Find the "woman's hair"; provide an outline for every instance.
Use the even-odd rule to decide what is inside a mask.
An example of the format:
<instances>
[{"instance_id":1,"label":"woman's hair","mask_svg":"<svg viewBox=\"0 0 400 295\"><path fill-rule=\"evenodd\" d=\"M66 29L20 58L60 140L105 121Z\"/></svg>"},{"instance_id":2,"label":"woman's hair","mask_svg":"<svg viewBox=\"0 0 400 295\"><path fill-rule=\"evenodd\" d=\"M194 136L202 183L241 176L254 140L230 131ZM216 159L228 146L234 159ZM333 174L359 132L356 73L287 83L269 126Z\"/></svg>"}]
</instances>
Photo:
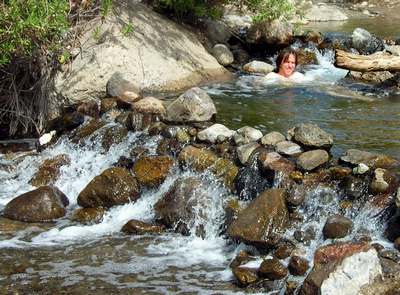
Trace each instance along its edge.
<instances>
[{"instance_id":1,"label":"woman's hair","mask_svg":"<svg viewBox=\"0 0 400 295\"><path fill-rule=\"evenodd\" d=\"M282 50L281 50L276 59L276 67L274 70L275 73L279 72L279 69L280 65L288 59L290 55L293 55L295 58L295 66L297 66L297 53L294 49L290 48L286 48Z\"/></svg>"}]
</instances>

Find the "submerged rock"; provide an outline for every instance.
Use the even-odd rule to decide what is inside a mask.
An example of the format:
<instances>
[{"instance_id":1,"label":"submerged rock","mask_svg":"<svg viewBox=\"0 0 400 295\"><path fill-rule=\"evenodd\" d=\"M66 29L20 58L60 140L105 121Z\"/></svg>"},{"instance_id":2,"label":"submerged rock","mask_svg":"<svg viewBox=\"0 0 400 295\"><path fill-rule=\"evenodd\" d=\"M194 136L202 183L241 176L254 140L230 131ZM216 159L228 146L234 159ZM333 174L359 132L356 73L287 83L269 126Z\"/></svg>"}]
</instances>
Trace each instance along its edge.
<instances>
[{"instance_id":1,"label":"submerged rock","mask_svg":"<svg viewBox=\"0 0 400 295\"><path fill-rule=\"evenodd\" d=\"M69 202L68 198L57 188L53 186L42 186L37 189L30 191L19 196L10 201L6 206L4 210L4 216L11 219L27 222L48 222L63 217L66 213L66 206L68 206Z\"/></svg>"},{"instance_id":2,"label":"submerged rock","mask_svg":"<svg viewBox=\"0 0 400 295\"><path fill-rule=\"evenodd\" d=\"M107 123L103 121L98 119L92 119L86 124L81 126L77 129L74 132L71 137L72 142L76 143L84 140L87 139L94 134L94 133L105 125Z\"/></svg>"},{"instance_id":3,"label":"submerged rock","mask_svg":"<svg viewBox=\"0 0 400 295\"><path fill-rule=\"evenodd\" d=\"M264 192L255 199L244 209L240 212L236 220L232 223L228 229L228 236L234 240L240 241L250 245L263 248L277 243L277 235L284 230L289 219L289 214L285 202L285 191L282 189L272 189Z\"/></svg>"},{"instance_id":4,"label":"submerged rock","mask_svg":"<svg viewBox=\"0 0 400 295\"><path fill-rule=\"evenodd\" d=\"M331 239L342 238L348 235L351 231L353 226L353 222L350 219L340 215L333 215L329 217L328 218L323 228L323 232L325 239Z\"/></svg>"},{"instance_id":5,"label":"submerged rock","mask_svg":"<svg viewBox=\"0 0 400 295\"><path fill-rule=\"evenodd\" d=\"M62 154L50 159L46 159L43 163L38 169L38 170L34 175L30 181L32 185L37 187L52 184L56 181L60 173L60 168L65 165L69 165L71 161L68 155Z\"/></svg>"},{"instance_id":6,"label":"submerged rock","mask_svg":"<svg viewBox=\"0 0 400 295\"><path fill-rule=\"evenodd\" d=\"M272 280L278 280L282 279L286 277L288 273L288 269L277 259L275 258L271 258L273 259L267 259L262 262L258 270L258 273L260 277L266 278Z\"/></svg>"},{"instance_id":7,"label":"submerged rock","mask_svg":"<svg viewBox=\"0 0 400 295\"><path fill-rule=\"evenodd\" d=\"M126 233L129 234L139 235L148 234L158 234L162 232L164 230L162 226L155 225L147 223L137 220L131 220L125 224L122 228L121 231Z\"/></svg>"},{"instance_id":8,"label":"submerged rock","mask_svg":"<svg viewBox=\"0 0 400 295\"><path fill-rule=\"evenodd\" d=\"M106 129L103 135L101 143L102 143L102 147L107 151L109 150L112 145L120 143L125 139L129 131L125 128L120 126L111 126L113 127L106 128Z\"/></svg>"},{"instance_id":9,"label":"submerged rock","mask_svg":"<svg viewBox=\"0 0 400 295\"><path fill-rule=\"evenodd\" d=\"M172 122L201 122L210 120L217 112L214 104L212 100L208 94L203 90L197 87L194 87L183 94L169 105L166 110L165 120Z\"/></svg>"},{"instance_id":10,"label":"submerged rock","mask_svg":"<svg viewBox=\"0 0 400 295\"><path fill-rule=\"evenodd\" d=\"M140 188L137 179L133 177L127 169L117 167L107 169L97 176L93 178L90 182L80 193L77 200L79 205L86 208L99 207L104 207L109 208L116 205L121 205L127 203L136 201L140 196Z\"/></svg>"},{"instance_id":11,"label":"submerged rock","mask_svg":"<svg viewBox=\"0 0 400 295\"><path fill-rule=\"evenodd\" d=\"M168 175L173 164L173 159L168 156L152 156L150 157L142 157L137 160L134 164L133 169L135 175L140 183L146 186L155 187L161 184L165 179Z\"/></svg>"},{"instance_id":12,"label":"submerged rock","mask_svg":"<svg viewBox=\"0 0 400 295\"><path fill-rule=\"evenodd\" d=\"M240 169L235 180L235 187L240 199L243 200L252 200L262 192L271 187L271 180L265 178L261 171L259 169L257 163L253 163L248 166L240 168Z\"/></svg>"}]
</instances>

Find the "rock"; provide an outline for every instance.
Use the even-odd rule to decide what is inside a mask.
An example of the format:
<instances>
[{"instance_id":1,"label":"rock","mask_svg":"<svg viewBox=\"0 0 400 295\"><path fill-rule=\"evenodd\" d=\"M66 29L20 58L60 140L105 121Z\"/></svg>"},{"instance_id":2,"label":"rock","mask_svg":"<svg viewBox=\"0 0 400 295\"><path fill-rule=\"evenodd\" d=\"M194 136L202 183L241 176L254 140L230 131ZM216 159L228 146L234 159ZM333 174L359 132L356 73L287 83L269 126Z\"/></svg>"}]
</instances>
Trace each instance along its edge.
<instances>
[{"instance_id":1,"label":"rock","mask_svg":"<svg viewBox=\"0 0 400 295\"><path fill-rule=\"evenodd\" d=\"M231 269L235 269L235 268L247 263L254 259L247 251L241 250L231 262L229 266Z\"/></svg>"},{"instance_id":2,"label":"rock","mask_svg":"<svg viewBox=\"0 0 400 295\"><path fill-rule=\"evenodd\" d=\"M261 74L265 75L273 71L274 69L274 67L272 65L265 62L259 61L253 61L249 63L248 63L243 66L243 71L253 74L255 73L257 74Z\"/></svg>"},{"instance_id":3,"label":"rock","mask_svg":"<svg viewBox=\"0 0 400 295\"><path fill-rule=\"evenodd\" d=\"M244 209L239 214L236 220L228 227L228 236L233 239L258 247L267 247L276 242L276 235L284 230L289 219L285 201L285 191L282 189L271 189L262 193L255 199Z\"/></svg>"},{"instance_id":4,"label":"rock","mask_svg":"<svg viewBox=\"0 0 400 295\"><path fill-rule=\"evenodd\" d=\"M251 163L253 164L241 168L238 173L235 182L235 187L240 199L243 200L252 200L262 192L271 187L271 183L268 179L263 176L261 172L258 168L257 163Z\"/></svg>"},{"instance_id":5,"label":"rock","mask_svg":"<svg viewBox=\"0 0 400 295\"><path fill-rule=\"evenodd\" d=\"M262 131L257 130L257 129L247 126L246 126L237 130L234 135L234 140L236 144L237 145L248 144L248 143L257 141L263 136L261 132Z\"/></svg>"},{"instance_id":6,"label":"rock","mask_svg":"<svg viewBox=\"0 0 400 295\"><path fill-rule=\"evenodd\" d=\"M126 128L133 131L140 131L145 130L149 127L156 121L158 120L158 116L157 114L145 113L141 113L135 111L131 112L130 112L128 117L127 120Z\"/></svg>"},{"instance_id":7,"label":"rock","mask_svg":"<svg viewBox=\"0 0 400 295\"><path fill-rule=\"evenodd\" d=\"M398 290L400 290L400 276L398 273L392 277L382 279L378 279L373 282L362 287L358 295L398 295Z\"/></svg>"},{"instance_id":8,"label":"rock","mask_svg":"<svg viewBox=\"0 0 400 295\"><path fill-rule=\"evenodd\" d=\"M88 185L79 193L77 201L79 205L86 208L99 207L104 207L109 208L113 206L120 205L135 201L140 197L140 193L138 181L130 174L128 170L118 167L107 169L100 174L92 179Z\"/></svg>"},{"instance_id":9,"label":"rock","mask_svg":"<svg viewBox=\"0 0 400 295\"><path fill-rule=\"evenodd\" d=\"M260 277L266 278L272 280L279 280L284 278L287 276L288 272L287 268L277 259L275 258L271 258L273 259L267 259L262 262L258 270L258 273Z\"/></svg>"},{"instance_id":10,"label":"rock","mask_svg":"<svg viewBox=\"0 0 400 295\"><path fill-rule=\"evenodd\" d=\"M384 49L384 45L383 41L370 34L367 30L361 28L357 28L353 31L352 38L352 44L354 48L358 50L361 54L371 54L375 52L380 51Z\"/></svg>"},{"instance_id":11,"label":"rock","mask_svg":"<svg viewBox=\"0 0 400 295\"><path fill-rule=\"evenodd\" d=\"M288 193L286 199L288 205L292 208L300 206L304 201L306 196L306 193L301 189L295 189L289 192Z\"/></svg>"},{"instance_id":12,"label":"rock","mask_svg":"<svg viewBox=\"0 0 400 295\"><path fill-rule=\"evenodd\" d=\"M328 245L320 247L314 254L314 267L309 273L304 282L299 294L303 295L320 294L335 294L340 289L341 294L358 294L358 292L363 285L371 283L377 277L381 275L382 271L376 250L371 248L365 243L361 243L347 242Z\"/></svg>"},{"instance_id":13,"label":"rock","mask_svg":"<svg viewBox=\"0 0 400 295\"><path fill-rule=\"evenodd\" d=\"M361 175L367 173L365 172L369 171L369 167L363 163L359 163L356 167L353 168L353 174L357 175Z\"/></svg>"},{"instance_id":14,"label":"rock","mask_svg":"<svg viewBox=\"0 0 400 295\"><path fill-rule=\"evenodd\" d=\"M228 140L232 137L235 132L235 131L229 129L225 126L221 124L215 124L211 126L199 132L198 131L197 137L199 140L204 141L211 143L216 143L218 139L218 141L223 141Z\"/></svg>"},{"instance_id":15,"label":"rock","mask_svg":"<svg viewBox=\"0 0 400 295\"><path fill-rule=\"evenodd\" d=\"M132 108L136 111L140 113L145 113L163 115L165 114L165 108L162 101L159 99L152 97L146 97L134 103L133 104Z\"/></svg>"},{"instance_id":16,"label":"rock","mask_svg":"<svg viewBox=\"0 0 400 295\"><path fill-rule=\"evenodd\" d=\"M329 149L333 144L333 137L318 127L317 125L309 123L301 123L303 124L296 125L294 129L294 140L299 143L307 147L312 148L316 148Z\"/></svg>"},{"instance_id":17,"label":"rock","mask_svg":"<svg viewBox=\"0 0 400 295\"><path fill-rule=\"evenodd\" d=\"M219 43L225 43L229 40L232 35L232 34L228 26L222 21L206 20L205 24L206 26L206 33L208 37L214 44Z\"/></svg>"},{"instance_id":18,"label":"rock","mask_svg":"<svg viewBox=\"0 0 400 295\"><path fill-rule=\"evenodd\" d=\"M239 169L233 162L227 159L223 158L219 158L211 151L203 149L196 148L192 146L187 146L180 153L178 158L180 163L186 165L190 165L198 171L203 171L207 169L214 173L217 177L221 177L228 188L233 188L235 179Z\"/></svg>"},{"instance_id":19,"label":"rock","mask_svg":"<svg viewBox=\"0 0 400 295\"><path fill-rule=\"evenodd\" d=\"M243 65L249 62L250 58L250 54L245 50L239 46L231 46L231 50L233 54L234 58L234 64Z\"/></svg>"},{"instance_id":20,"label":"rock","mask_svg":"<svg viewBox=\"0 0 400 295\"><path fill-rule=\"evenodd\" d=\"M298 65L303 65L318 64L318 61L315 52L310 50L304 49L299 49L297 52L297 61Z\"/></svg>"},{"instance_id":21,"label":"rock","mask_svg":"<svg viewBox=\"0 0 400 295\"><path fill-rule=\"evenodd\" d=\"M100 109L97 101L93 100L88 100L90 101L85 101L80 104L77 108L77 111L82 114L85 115L95 118L98 118L100 114Z\"/></svg>"},{"instance_id":22,"label":"rock","mask_svg":"<svg viewBox=\"0 0 400 295\"><path fill-rule=\"evenodd\" d=\"M351 231L353 227L353 223L350 219L340 215L331 215L333 216L329 216L323 228L323 234L325 239L330 239L343 238L347 236Z\"/></svg>"},{"instance_id":23,"label":"rock","mask_svg":"<svg viewBox=\"0 0 400 295\"><path fill-rule=\"evenodd\" d=\"M258 155L258 160L261 165L264 176L272 183L275 181L276 177L280 177L282 174L287 176L295 170L295 164L289 160L283 157L279 154L275 152L271 152L263 151Z\"/></svg>"},{"instance_id":24,"label":"rock","mask_svg":"<svg viewBox=\"0 0 400 295\"><path fill-rule=\"evenodd\" d=\"M196 234L198 236L205 236L203 223L197 224L196 222L205 222L208 218L207 204L210 202L210 197L206 190L206 184L198 177L187 177L185 178L180 178L174 182L173 186L169 190L154 206L157 220L168 228L172 228L176 231L184 235Z\"/></svg>"},{"instance_id":25,"label":"rock","mask_svg":"<svg viewBox=\"0 0 400 295\"><path fill-rule=\"evenodd\" d=\"M74 211L73 215L71 219L80 223L85 224L91 224L100 223L103 219L103 217L106 212L105 208L99 207L95 207L97 208L80 208Z\"/></svg>"},{"instance_id":26,"label":"rock","mask_svg":"<svg viewBox=\"0 0 400 295\"><path fill-rule=\"evenodd\" d=\"M395 205L398 207L396 208L400 208L400 185L397 190L397 192L395 196Z\"/></svg>"},{"instance_id":27,"label":"rock","mask_svg":"<svg viewBox=\"0 0 400 295\"><path fill-rule=\"evenodd\" d=\"M122 228L121 231L128 234L140 235L149 234L158 234L164 231L163 227L147 223L137 220L131 220L125 224Z\"/></svg>"},{"instance_id":28,"label":"rock","mask_svg":"<svg viewBox=\"0 0 400 295\"><path fill-rule=\"evenodd\" d=\"M305 275L309 267L309 263L306 259L299 256L292 256L290 260L288 268L290 273L293 275L297 276L301 276Z\"/></svg>"},{"instance_id":29,"label":"rock","mask_svg":"<svg viewBox=\"0 0 400 295\"><path fill-rule=\"evenodd\" d=\"M334 6L330 6L323 4L319 4L321 5L313 5L310 10L307 11L305 15L305 19L312 22L316 22L337 21L343 21L348 19L348 17L341 11L336 7Z\"/></svg>"},{"instance_id":30,"label":"rock","mask_svg":"<svg viewBox=\"0 0 400 295\"><path fill-rule=\"evenodd\" d=\"M106 123L103 121L97 119L93 119L88 122L88 123L81 126L72 134L71 138L72 142L76 143L87 139L93 135L96 131L103 127Z\"/></svg>"},{"instance_id":31,"label":"rock","mask_svg":"<svg viewBox=\"0 0 400 295\"><path fill-rule=\"evenodd\" d=\"M349 77L355 80L366 82L379 83L377 84L382 83L394 77L395 76L388 71L368 72L363 73L363 72L350 71L348 75L348 77Z\"/></svg>"},{"instance_id":32,"label":"rock","mask_svg":"<svg viewBox=\"0 0 400 295\"><path fill-rule=\"evenodd\" d=\"M258 279L257 270L255 269L250 268L246 267L236 267L232 271L240 286L246 287L247 286L256 283Z\"/></svg>"},{"instance_id":33,"label":"rock","mask_svg":"<svg viewBox=\"0 0 400 295\"><path fill-rule=\"evenodd\" d=\"M366 165L371 168L381 168L388 169L397 167L400 165L399 161L389 156L373 153L368 152L355 149L350 149L346 151L344 156L340 157L341 161L355 165L362 163Z\"/></svg>"},{"instance_id":34,"label":"rock","mask_svg":"<svg viewBox=\"0 0 400 295\"><path fill-rule=\"evenodd\" d=\"M316 45L320 45L323 41L324 40L324 36L319 32L315 31L307 31L304 35L304 40L307 44L307 42L312 42L316 44Z\"/></svg>"},{"instance_id":35,"label":"rock","mask_svg":"<svg viewBox=\"0 0 400 295\"><path fill-rule=\"evenodd\" d=\"M310 245L312 240L314 240L316 235L315 231L313 227L309 227L305 230L301 230L301 229L295 231L293 235L295 239L299 242L304 244L305 245Z\"/></svg>"},{"instance_id":36,"label":"rock","mask_svg":"<svg viewBox=\"0 0 400 295\"><path fill-rule=\"evenodd\" d=\"M291 256L292 253L294 249L294 246L290 244L286 243L285 244L278 246L274 254L275 257L279 259L285 259Z\"/></svg>"},{"instance_id":37,"label":"rock","mask_svg":"<svg viewBox=\"0 0 400 295\"><path fill-rule=\"evenodd\" d=\"M253 20L251 16L249 15L248 15L247 15L225 14L222 19L225 24L230 28L230 30L242 36L250 29L253 24Z\"/></svg>"},{"instance_id":38,"label":"rock","mask_svg":"<svg viewBox=\"0 0 400 295\"><path fill-rule=\"evenodd\" d=\"M254 151L261 146L259 144L255 142L250 142L252 143L245 144L237 147L237 154L240 161L243 165L245 165Z\"/></svg>"},{"instance_id":39,"label":"rock","mask_svg":"<svg viewBox=\"0 0 400 295\"><path fill-rule=\"evenodd\" d=\"M117 108L117 102L116 98L104 98L101 100L100 109L100 113L103 114L115 108Z\"/></svg>"},{"instance_id":40,"label":"rock","mask_svg":"<svg viewBox=\"0 0 400 295\"><path fill-rule=\"evenodd\" d=\"M212 100L208 94L203 90L197 87L195 87L187 91L174 101L167 107L166 111L165 120L172 122L198 122L207 121L211 119L217 112L214 104Z\"/></svg>"},{"instance_id":41,"label":"rock","mask_svg":"<svg viewBox=\"0 0 400 295\"><path fill-rule=\"evenodd\" d=\"M379 252L379 257L383 258L388 259L396 263L400 263L400 254L397 250L383 249L380 251ZM400 268L400 265L399 266Z\"/></svg>"},{"instance_id":42,"label":"rock","mask_svg":"<svg viewBox=\"0 0 400 295\"><path fill-rule=\"evenodd\" d=\"M273 131L265 135L261 138L261 144L265 146L274 146L279 142L285 141L285 136L278 132Z\"/></svg>"},{"instance_id":43,"label":"rock","mask_svg":"<svg viewBox=\"0 0 400 295\"><path fill-rule=\"evenodd\" d=\"M132 81L129 76L123 73L117 71L112 74L106 84L106 94L110 97L119 98L123 101L126 101L127 104L131 104L139 99L140 99L139 92L140 94L139 86Z\"/></svg>"},{"instance_id":44,"label":"rock","mask_svg":"<svg viewBox=\"0 0 400 295\"><path fill-rule=\"evenodd\" d=\"M287 295L292 295L296 294L296 290L298 289L299 285L300 284L296 281L287 281L286 284L286 289L284 294Z\"/></svg>"},{"instance_id":45,"label":"rock","mask_svg":"<svg viewBox=\"0 0 400 295\"><path fill-rule=\"evenodd\" d=\"M386 51L390 52L393 56L400 56L400 45L385 45L385 47Z\"/></svg>"},{"instance_id":46,"label":"rock","mask_svg":"<svg viewBox=\"0 0 400 295\"><path fill-rule=\"evenodd\" d=\"M187 133L184 129L181 129L177 130L175 137L178 142L183 144L191 141L191 138L188 132Z\"/></svg>"},{"instance_id":47,"label":"rock","mask_svg":"<svg viewBox=\"0 0 400 295\"><path fill-rule=\"evenodd\" d=\"M84 115L78 112L71 112L63 115L60 122L58 124L57 129L63 131L69 131L75 129L81 125L84 121Z\"/></svg>"},{"instance_id":48,"label":"rock","mask_svg":"<svg viewBox=\"0 0 400 295\"><path fill-rule=\"evenodd\" d=\"M35 173L29 183L37 187L55 183L60 173L60 168L65 165L69 165L71 161L68 155L62 154L50 159L46 159L38 169L39 170Z\"/></svg>"},{"instance_id":49,"label":"rock","mask_svg":"<svg viewBox=\"0 0 400 295\"><path fill-rule=\"evenodd\" d=\"M388 191L389 187L389 183L391 182L390 176L387 170L381 168L377 168L374 172L374 177L371 182L370 187L371 192L374 194L384 193Z\"/></svg>"},{"instance_id":50,"label":"rock","mask_svg":"<svg viewBox=\"0 0 400 295\"><path fill-rule=\"evenodd\" d=\"M221 65L226 66L227 66L233 63L234 59L234 57L232 53L228 47L226 45L222 44L216 44L212 49L212 54Z\"/></svg>"},{"instance_id":51,"label":"rock","mask_svg":"<svg viewBox=\"0 0 400 295\"><path fill-rule=\"evenodd\" d=\"M85 100L95 97L104 97L106 84L114 73L118 71L122 72L125 80L137 87L140 92L158 92L179 91L209 81L223 80L230 79L231 74L220 65L205 49L194 34L175 22L154 12L151 8L137 1L123 1L113 4L113 8L120 13L110 14L104 19L94 20L80 38L81 50L80 56L74 59L69 71L58 75L56 79L56 91L59 95L72 101ZM128 36L121 34L125 25L130 23L135 24L135 29ZM99 38L92 38L95 34Z\"/></svg>"},{"instance_id":52,"label":"rock","mask_svg":"<svg viewBox=\"0 0 400 295\"><path fill-rule=\"evenodd\" d=\"M279 20L280 19L276 19L269 22L265 22L262 29L263 34L263 38L265 38L266 43L269 44L285 46L289 45L292 39L293 33L293 28L291 24L285 21Z\"/></svg>"},{"instance_id":53,"label":"rock","mask_svg":"<svg viewBox=\"0 0 400 295\"><path fill-rule=\"evenodd\" d=\"M356 200L361 198L367 193L368 189L368 183L365 179L357 177L352 176L348 176L342 181L341 186L344 190L346 196L351 199Z\"/></svg>"},{"instance_id":54,"label":"rock","mask_svg":"<svg viewBox=\"0 0 400 295\"><path fill-rule=\"evenodd\" d=\"M297 164L303 169L307 171L310 171L328 162L329 158L329 154L324 150L314 150L306 152L305 152L300 155L297 159Z\"/></svg>"},{"instance_id":55,"label":"rock","mask_svg":"<svg viewBox=\"0 0 400 295\"><path fill-rule=\"evenodd\" d=\"M387 239L393 242L394 241L399 237L400 237L400 217L399 215L395 215L388 220L387 225L385 231L385 235Z\"/></svg>"},{"instance_id":56,"label":"rock","mask_svg":"<svg viewBox=\"0 0 400 295\"><path fill-rule=\"evenodd\" d=\"M300 155L303 151L301 147L295 143L290 141L280 141L282 142L278 142L275 147L277 152L284 155L291 156L296 156Z\"/></svg>"},{"instance_id":57,"label":"rock","mask_svg":"<svg viewBox=\"0 0 400 295\"><path fill-rule=\"evenodd\" d=\"M168 156L149 156L145 157L141 157L134 163L133 170L135 175L140 184L151 187L156 187L163 183L163 182L170 172L171 168L173 164L173 159Z\"/></svg>"},{"instance_id":58,"label":"rock","mask_svg":"<svg viewBox=\"0 0 400 295\"><path fill-rule=\"evenodd\" d=\"M68 206L69 202L68 198L57 188L53 186L43 186L36 189L20 195L9 202L5 207L3 214L6 217L15 220L27 222L48 222L63 217L66 213L66 206Z\"/></svg>"},{"instance_id":59,"label":"rock","mask_svg":"<svg viewBox=\"0 0 400 295\"><path fill-rule=\"evenodd\" d=\"M113 126L106 128L102 138L102 146L104 150L108 151L112 145L120 143L125 139L128 133L128 131L126 128L116 125L117 126Z\"/></svg>"},{"instance_id":60,"label":"rock","mask_svg":"<svg viewBox=\"0 0 400 295\"><path fill-rule=\"evenodd\" d=\"M332 180L342 180L349 176L352 172L351 168L339 166L335 166L330 168L328 170L331 176Z\"/></svg>"}]
</instances>

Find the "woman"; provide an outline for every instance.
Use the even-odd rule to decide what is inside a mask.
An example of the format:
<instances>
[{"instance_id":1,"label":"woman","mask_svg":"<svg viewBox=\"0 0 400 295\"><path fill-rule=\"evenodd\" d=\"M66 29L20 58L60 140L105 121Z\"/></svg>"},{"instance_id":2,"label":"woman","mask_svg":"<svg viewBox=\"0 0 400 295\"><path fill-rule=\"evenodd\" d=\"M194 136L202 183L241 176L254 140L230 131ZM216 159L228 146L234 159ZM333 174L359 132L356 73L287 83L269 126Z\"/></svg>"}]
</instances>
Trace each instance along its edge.
<instances>
[{"instance_id":1,"label":"woman","mask_svg":"<svg viewBox=\"0 0 400 295\"><path fill-rule=\"evenodd\" d=\"M268 73L264 78L271 79L277 79L285 81L294 81L301 82L306 80L304 75L300 73L295 71L297 64L297 55L296 51L290 48L285 48L287 49L282 50L277 57L276 62L276 67L274 72Z\"/></svg>"}]
</instances>

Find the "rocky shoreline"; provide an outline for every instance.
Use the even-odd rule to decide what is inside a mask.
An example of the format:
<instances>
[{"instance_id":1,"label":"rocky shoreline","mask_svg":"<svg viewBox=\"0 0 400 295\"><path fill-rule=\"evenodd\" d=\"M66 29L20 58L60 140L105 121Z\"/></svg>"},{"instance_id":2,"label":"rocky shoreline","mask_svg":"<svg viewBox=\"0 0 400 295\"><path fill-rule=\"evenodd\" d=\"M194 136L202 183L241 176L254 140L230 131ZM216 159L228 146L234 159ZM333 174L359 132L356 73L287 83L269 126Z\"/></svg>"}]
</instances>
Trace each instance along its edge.
<instances>
[{"instance_id":1,"label":"rocky shoreline","mask_svg":"<svg viewBox=\"0 0 400 295\"><path fill-rule=\"evenodd\" d=\"M342 294L355 294L354 289L363 292L362 288L385 284L385 290L398 290L398 280L393 279L400 269L400 224L399 220L400 190L399 160L388 156L351 149L337 159L329 153L334 142L333 137L314 124L306 123L295 126L284 135L278 132L262 134L259 130L246 126L235 131L213 121L217 111L210 97L201 88L192 88L170 103L151 97L145 97L136 102L127 101L125 97L115 97L102 100L100 104L82 103L54 123L58 136L67 136L77 144L84 140L100 141L104 150L121 141L132 132L143 131L143 141L148 136L161 136L155 155L143 148L134 148L128 157L123 157L111 167L92 179L78 195L78 204L81 208L67 214L68 200L60 190L53 186L63 165L70 165L68 154L44 161L30 183L39 188L16 197L6 205L3 212L4 217L25 222L47 222L66 217L83 224L100 222L109 208L139 200L142 188L158 188L175 167L213 173L232 193L232 198L226 205L222 234L233 243L244 243L250 250L240 252L230 266L239 286L262 291L285 290L286 294L329 294L346 284L349 289ZM186 235L206 236L207 232L202 224L193 225L196 214L201 214L204 219L211 218L206 211L199 211L194 208L206 208L210 197L197 189L205 184L200 177L190 177L177 180L154 207L155 217L152 224L132 219L120 229L127 234L161 234L166 231L174 231ZM295 228L302 221L302 208L309 199L319 197L310 193L325 187L337 189L341 197L338 211L343 213L329 216L321 232L311 226L306 230ZM368 233L357 232L351 240L347 239L355 228L352 220L344 215L349 210L356 213L360 206L375 208L386 226L383 234L394 244L388 248L372 242ZM301 253L299 246L305 246L320 238L327 241L315 250L311 261ZM117 125L105 128L104 118L115 120ZM263 262L255 269L247 264L260 258ZM294 230L292 237L283 236L289 230Z\"/></svg>"}]
</instances>

